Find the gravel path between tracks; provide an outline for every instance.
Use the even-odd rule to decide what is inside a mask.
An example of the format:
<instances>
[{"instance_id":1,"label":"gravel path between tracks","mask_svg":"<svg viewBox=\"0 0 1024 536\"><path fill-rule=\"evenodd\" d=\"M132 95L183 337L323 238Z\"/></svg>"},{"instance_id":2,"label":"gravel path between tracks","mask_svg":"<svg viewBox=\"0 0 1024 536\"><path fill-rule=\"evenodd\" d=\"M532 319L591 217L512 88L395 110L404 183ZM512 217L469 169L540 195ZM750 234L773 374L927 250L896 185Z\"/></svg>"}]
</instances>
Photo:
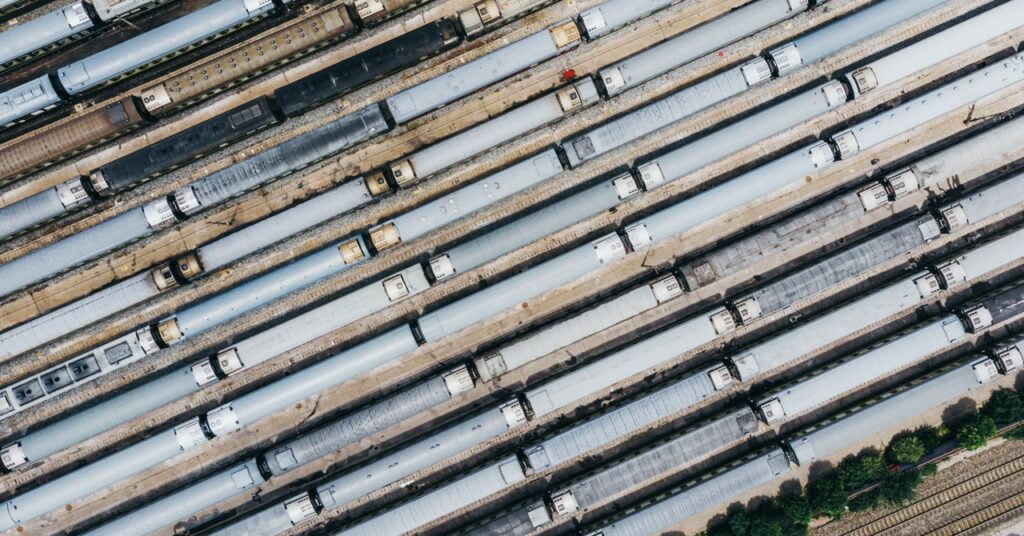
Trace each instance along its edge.
<instances>
[{"instance_id":1,"label":"gravel path between tracks","mask_svg":"<svg viewBox=\"0 0 1024 536\"><path fill-rule=\"evenodd\" d=\"M885 533L890 534L927 534L935 529L969 515L979 509L1020 492L1024 489L1024 476L1017 475L967 495L938 509L918 517ZM994 468L1008 460L1024 455L1024 441L999 441L983 451L942 463L936 475L924 482L918 491L918 497L925 497L969 479ZM820 536L841 536L866 524L883 517L897 509L885 509L877 511L849 514L840 521L832 522L812 530L812 534ZM1019 511L1015 516L1019 521L1023 517ZM1010 518L1000 520L1005 524ZM986 530L980 533L990 533Z\"/></svg>"}]
</instances>

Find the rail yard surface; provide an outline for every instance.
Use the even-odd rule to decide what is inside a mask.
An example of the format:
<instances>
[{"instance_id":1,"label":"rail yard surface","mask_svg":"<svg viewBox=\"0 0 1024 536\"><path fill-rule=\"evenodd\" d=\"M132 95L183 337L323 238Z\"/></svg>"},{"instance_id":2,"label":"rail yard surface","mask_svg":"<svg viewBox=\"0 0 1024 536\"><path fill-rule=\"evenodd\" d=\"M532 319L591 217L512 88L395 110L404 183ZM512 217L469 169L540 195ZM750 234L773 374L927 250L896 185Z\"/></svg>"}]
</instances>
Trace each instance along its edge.
<instances>
[{"instance_id":1,"label":"rail yard surface","mask_svg":"<svg viewBox=\"0 0 1024 536\"><path fill-rule=\"evenodd\" d=\"M994 395L1024 388L1024 52L1024 0L0 0L0 533L31 534L268 536L310 534L555 535L756 534L720 521L785 489L809 489L850 454L885 451L893 436L926 425L958 430ZM1012 533L1024 513L1024 442L1000 438L970 453L954 431L932 450L944 461L903 505L813 520L810 531L822 535ZM892 476L919 470L894 462Z\"/></svg>"}]
</instances>

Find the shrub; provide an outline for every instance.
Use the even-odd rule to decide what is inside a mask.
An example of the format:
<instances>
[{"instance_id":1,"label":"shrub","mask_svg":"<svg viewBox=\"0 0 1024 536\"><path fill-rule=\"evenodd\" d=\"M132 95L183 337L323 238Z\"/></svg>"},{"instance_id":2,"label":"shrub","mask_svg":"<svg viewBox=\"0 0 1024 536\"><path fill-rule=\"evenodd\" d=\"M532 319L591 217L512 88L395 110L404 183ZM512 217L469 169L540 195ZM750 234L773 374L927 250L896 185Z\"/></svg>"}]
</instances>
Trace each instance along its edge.
<instances>
[{"instance_id":1,"label":"shrub","mask_svg":"<svg viewBox=\"0 0 1024 536\"><path fill-rule=\"evenodd\" d=\"M922 476L920 472L916 470L910 470L892 475L878 488L880 495L881 501L891 506L902 506L912 501L916 495L916 489L922 480Z\"/></svg>"},{"instance_id":2,"label":"shrub","mask_svg":"<svg viewBox=\"0 0 1024 536\"><path fill-rule=\"evenodd\" d=\"M982 406L981 414L990 417L998 428L1024 419L1024 402L1019 393L1011 389L1002 388L993 392L988 401Z\"/></svg>"},{"instance_id":3,"label":"shrub","mask_svg":"<svg viewBox=\"0 0 1024 536\"><path fill-rule=\"evenodd\" d=\"M877 488L861 494L855 497L849 501L849 509L852 511L859 512L877 509L881 504L881 495L879 489Z\"/></svg>"},{"instance_id":4,"label":"shrub","mask_svg":"<svg viewBox=\"0 0 1024 536\"><path fill-rule=\"evenodd\" d=\"M936 449L944 440L943 435L938 428L927 426L923 426L914 431L914 435L919 438L925 448L926 452L930 452Z\"/></svg>"},{"instance_id":5,"label":"shrub","mask_svg":"<svg viewBox=\"0 0 1024 536\"><path fill-rule=\"evenodd\" d=\"M832 472L808 485L807 496L813 511L821 513L839 519L847 507L847 495L841 479L837 472Z\"/></svg>"},{"instance_id":6,"label":"shrub","mask_svg":"<svg viewBox=\"0 0 1024 536\"><path fill-rule=\"evenodd\" d=\"M921 475L923 477L927 478L935 475L937 471L937 467L934 463L930 463L920 467L917 469Z\"/></svg>"},{"instance_id":7,"label":"shrub","mask_svg":"<svg viewBox=\"0 0 1024 536\"><path fill-rule=\"evenodd\" d=\"M751 523L751 519L749 513L744 509L739 509L729 514L727 521L729 527L732 533L737 536L745 536L749 531Z\"/></svg>"},{"instance_id":8,"label":"shrub","mask_svg":"<svg viewBox=\"0 0 1024 536\"><path fill-rule=\"evenodd\" d=\"M891 460L900 463L904 463L915 464L923 458L927 451L923 441L916 435L905 435L905 436L897 438L890 443L888 451Z\"/></svg>"},{"instance_id":9,"label":"shrub","mask_svg":"<svg viewBox=\"0 0 1024 536\"><path fill-rule=\"evenodd\" d=\"M807 497L801 494L797 495L792 494L788 495L780 495L777 501L780 508L785 515L793 524L798 525L806 526L810 524L812 517L811 509Z\"/></svg>"},{"instance_id":10,"label":"shrub","mask_svg":"<svg viewBox=\"0 0 1024 536\"><path fill-rule=\"evenodd\" d=\"M964 422L958 429L956 436L960 446L968 450L975 450L980 448L986 444L988 440L996 434L997 428L992 418L984 415L975 415Z\"/></svg>"},{"instance_id":11,"label":"shrub","mask_svg":"<svg viewBox=\"0 0 1024 536\"><path fill-rule=\"evenodd\" d=\"M855 457L851 456L844 459L838 466L836 470L846 490L851 491L859 488L865 484L880 479L886 475L886 465L881 456L866 453Z\"/></svg>"},{"instance_id":12,"label":"shrub","mask_svg":"<svg viewBox=\"0 0 1024 536\"><path fill-rule=\"evenodd\" d=\"M778 522L767 515L758 515L751 520L749 531L749 536L782 536L782 527Z\"/></svg>"},{"instance_id":13,"label":"shrub","mask_svg":"<svg viewBox=\"0 0 1024 536\"><path fill-rule=\"evenodd\" d=\"M1009 431L1004 434L1004 437L1008 439L1021 441L1024 440L1024 426L1022 426Z\"/></svg>"}]
</instances>

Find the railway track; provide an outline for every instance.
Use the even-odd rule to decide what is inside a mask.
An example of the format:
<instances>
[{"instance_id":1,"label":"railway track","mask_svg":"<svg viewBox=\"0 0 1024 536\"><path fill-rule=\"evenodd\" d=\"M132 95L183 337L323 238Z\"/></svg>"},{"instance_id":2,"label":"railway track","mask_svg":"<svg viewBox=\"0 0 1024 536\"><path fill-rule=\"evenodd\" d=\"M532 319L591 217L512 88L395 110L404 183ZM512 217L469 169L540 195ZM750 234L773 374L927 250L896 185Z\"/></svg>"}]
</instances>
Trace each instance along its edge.
<instances>
[{"instance_id":1,"label":"railway track","mask_svg":"<svg viewBox=\"0 0 1024 536\"><path fill-rule=\"evenodd\" d=\"M907 523L939 508L996 484L1006 478L1024 473L1024 456L1020 456L1001 465L962 482L946 488L912 504L845 533L845 536L870 536L894 530ZM938 529L932 534L959 534L1024 506L1024 491L997 503L980 509L971 514Z\"/></svg>"}]
</instances>

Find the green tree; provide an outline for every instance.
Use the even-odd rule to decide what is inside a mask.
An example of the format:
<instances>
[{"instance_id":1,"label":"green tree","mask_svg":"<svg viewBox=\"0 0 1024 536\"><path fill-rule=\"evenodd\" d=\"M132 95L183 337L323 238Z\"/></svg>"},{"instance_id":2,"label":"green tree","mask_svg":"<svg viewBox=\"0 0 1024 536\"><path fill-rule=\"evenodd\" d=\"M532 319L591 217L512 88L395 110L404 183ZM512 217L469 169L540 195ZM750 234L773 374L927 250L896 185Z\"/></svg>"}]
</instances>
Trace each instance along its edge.
<instances>
[{"instance_id":1,"label":"green tree","mask_svg":"<svg viewBox=\"0 0 1024 536\"><path fill-rule=\"evenodd\" d=\"M808 526L812 519L811 509L807 497L801 494L790 494L786 495L780 495L777 500L780 508L785 515L793 524L797 525Z\"/></svg>"},{"instance_id":2,"label":"green tree","mask_svg":"<svg viewBox=\"0 0 1024 536\"><path fill-rule=\"evenodd\" d=\"M1005 388L1001 388L993 392L987 402L982 406L981 414L990 417L998 428L1024 419L1024 400L1017 391Z\"/></svg>"},{"instance_id":3,"label":"green tree","mask_svg":"<svg viewBox=\"0 0 1024 536\"><path fill-rule=\"evenodd\" d=\"M856 490L865 484L886 476L886 464L882 457L874 454L865 453L855 457L850 456L841 461L836 470L847 491Z\"/></svg>"},{"instance_id":4,"label":"green tree","mask_svg":"<svg viewBox=\"0 0 1024 536\"><path fill-rule=\"evenodd\" d=\"M837 519L841 517L847 507L847 495L841 479L837 472L832 472L808 485L807 496L813 511L828 515Z\"/></svg>"},{"instance_id":5,"label":"green tree","mask_svg":"<svg viewBox=\"0 0 1024 536\"><path fill-rule=\"evenodd\" d=\"M877 509L881 504L881 496L879 488L876 488L858 495L849 501L849 508L851 511L860 512Z\"/></svg>"},{"instance_id":6,"label":"green tree","mask_svg":"<svg viewBox=\"0 0 1024 536\"><path fill-rule=\"evenodd\" d=\"M906 435L895 439L890 443L888 451L891 459L895 462L915 464L926 454L927 450L922 440L916 435Z\"/></svg>"},{"instance_id":7,"label":"green tree","mask_svg":"<svg viewBox=\"0 0 1024 536\"><path fill-rule=\"evenodd\" d=\"M1004 434L1004 437L1008 439L1020 441L1024 441L1024 426L1022 426L1009 431Z\"/></svg>"},{"instance_id":8,"label":"green tree","mask_svg":"<svg viewBox=\"0 0 1024 536\"><path fill-rule=\"evenodd\" d=\"M925 448L926 452L930 452L936 449L944 441L942 433L940 429L930 426L923 426L914 431L914 435L920 439Z\"/></svg>"},{"instance_id":9,"label":"green tree","mask_svg":"<svg viewBox=\"0 0 1024 536\"><path fill-rule=\"evenodd\" d=\"M761 514L754 517L751 521L749 531L749 536L782 536L782 528L780 524L768 514Z\"/></svg>"},{"instance_id":10,"label":"green tree","mask_svg":"<svg viewBox=\"0 0 1024 536\"><path fill-rule=\"evenodd\" d=\"M916 489L922 480L922 476L920 472L916 470L911 470L891 475L878 489L882 502L891 506L902 506L912 501L916 495Z\"/></svg>"},{"instance_id":11,"label":"green tree","mask_svg":"<svg viewBox=\"0 0 1024 536\"><path fill-rule=\"evenodd\" d=\"M961 424L956 434L956 438L960 446L968 450L975 450L980 448L986 444L988 440L996 434L997 428L992 418L984 415L975 415Z\"/></svg>"},{"instance_id":12,"label":"green tree","mask_svg":"<svg viewBox=\"0 0 1024 536\"><path fill-rule=\"evenodd\" d=\"M727 521L729 527L734 535L739 536L743 536L747 535L751 524L751 519L749 514L746 509L738 509L729 514Z\"/></svg>"}]
</instances>

